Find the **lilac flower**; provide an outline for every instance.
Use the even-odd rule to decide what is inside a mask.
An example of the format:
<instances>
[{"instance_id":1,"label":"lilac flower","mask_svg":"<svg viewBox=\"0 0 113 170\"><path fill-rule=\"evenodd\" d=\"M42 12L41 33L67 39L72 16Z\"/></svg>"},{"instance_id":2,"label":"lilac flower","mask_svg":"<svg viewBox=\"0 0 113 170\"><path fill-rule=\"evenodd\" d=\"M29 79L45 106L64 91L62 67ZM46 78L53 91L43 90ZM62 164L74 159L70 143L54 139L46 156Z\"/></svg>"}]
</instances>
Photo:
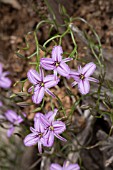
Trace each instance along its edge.
<instances>
[{"instance_id":1,"label":"lilac flower","mask_svg":"<svg viewBox=\"0 0 113 170\"><path fill-rule=\"evenodd\" d=\"M36 144L37 142L38 144L38 149L41 154L42 152L42 145L47 146L47 141L45 137L47 133L47 129L46 131L40 120L40 114L42 113L38 113L37 118L35 120L34 124L34 128L30 127L30 129L32 133L26 136L24 140L25 147L26 146L31 146Z\"/></svg>"},{"instance_id":2,"label":"lilac flower","mask_svg":"<svg viewBox=\"0 0 113 170\"><path fill-rule=\"evenodd\" d=\"M66 128L65 124L61 121L54 121L54 119L56 115L58 110L56 109L53 110L55 111L51 111L44 115L42 114L40 114L40 120L43 125L47 131L46 137L47 141L47 146L50 147L53 145L54 141L54 136L55 136L61 140L66 142L66 139L60 136L59 134L61 134L64 130L65 132ZM35 121L37 118L38 112L35 117Z\"/></svg>"},{"instance_id":3,"label":"lilac flower","mask_svg":"<svg viewBox=\"0 0 113 170\"><path fill-rule=\"evenodd\" d=\"M68 164L68 162L64 162L63 166L62 168L59 164L53 163L51 164L50 169L51 170L80 170L80 166L77 164Z\"/></svg>"},{"instance_id":4,"label":"lilac flower","mask_svg":"<svg viewBox=\"0 0 113 170\"><path fill-rule=\"evenodd\" d=\"M59 134L63 132L66 128L64 123L60 121L54 121L55 116L57 112L57 109L54 109L54 112L51 111L49 112L45 115L41 114L43 113L38 113L35 115L34 122L34 128L30 127L30 129L32 133L26 136L24 140L24 144L27 146L31 146L36 144L37 142L38 144L38 149L41 154L42 152L42 145L47 147L51 147L53 144L54 140L54 136L55 136L60 139L64 141L66 141L66 139L65 139L59 135Z\"/></svg>"},{"instance_id":5,"label":"lilac flower","mask_svg":"<svg viewBox=\"0 0 113 170\"><path fill-rule=\"evenodd\" d=\"M33 102L37 104L39 104L42 100L44 96L44 92L46 91L47 93L53 97L55 97L55 95L48 89L52 87L53 87L58 84L59 80L58 78L55 79L54 75L47 75L45 78L44 75L42 68L40 68L39 73L35 70L32 70L34 69L29 70L27 75L29 80L34 86L34 93L32 97ZM32 87L28 90L31 91Z\"/></svg>"},{"instance_id":6,"label":"lilac flower","mask_svg":"<svg viewBox=\"0 0 113 170\"><path fill-rule=\"evenodd\" d=\"M22 121L23 123L23 119L20 115L16 115L18 114L12 110L8 110L5 114L5 119L9 121L10 122L8 131L7 132L7 136L10 137L14 131L15 127L15 125L19 125Z\"/></svg>"},{"instance_id":7,"label":"lilac flower","mask_svg":"<svg viewBox=\"0 0 113 170\"><path fill-rule=\"evenodd\" d=\"M55 46L52 51L52 58L41 58L41 59L40 63L43 68L47 70L54 70L54 75L57 76L57 72L61 75L65 77L66 77L68 76L70 72L70 68L69 67L65 62L67 62L73 59L71 58L62 59L62 57L63 51L61 46Z\"/></svg>"},{"instance_id":8,"label":"lilac flower","mask_svg":"<svg viewBox=\"0 0 113 170\"><path fill-rule=\"evenodd\" d=\"M72 71L72 69L69 76L74 78L75 81L72 83L72 86L76 86L74 85L78 84L79 91L84 95L88 93L89 93L90 87L89 81L96 82L96 83L100 82L96 79L92 77L89 77L92 75L96 68L96 65L92 62L91 62L87 64L82 68L81 65L78 69L78 71Z\"/></svg>"},{"instance_id":9,"label":"lilac flower","mask_svg":"<svg viewBox=\"0 0 113 170\"><path fill-rule=\"evenodd\" d=\"M3 72L3 67L1 63L0 64L0 87L5 88L5 89L10 88L11 84L11 80L10 79L6 77L9 73L10 72Z\"/></svg>"}]
</instances>

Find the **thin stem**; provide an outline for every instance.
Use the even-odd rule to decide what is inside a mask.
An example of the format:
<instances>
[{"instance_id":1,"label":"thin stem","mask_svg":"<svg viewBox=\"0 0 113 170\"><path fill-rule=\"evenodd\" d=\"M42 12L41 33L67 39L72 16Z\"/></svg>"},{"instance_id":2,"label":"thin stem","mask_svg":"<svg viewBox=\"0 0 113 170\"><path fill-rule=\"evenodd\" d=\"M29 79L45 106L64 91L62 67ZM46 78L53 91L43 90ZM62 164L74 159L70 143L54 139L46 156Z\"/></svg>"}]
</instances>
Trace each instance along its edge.
<instances>
[{"instance_id":1,"label":"thin stem","mask_svg":"<svg viewBox=\"0 0 113 170\"><path fill-rule=\"evenodd\" d=\"M36 45L36 59L37 63L36 70L39 71L40 58L39 57L39 46L37 36L35 31L34 33Z\"/></svg>"},{"instance_id":2,"label":"thin stem","mask_svg":"<svg viewBox=\"0 0 113 170\"><path fill-rule=\"evenodd\" d=\"M43 47L45 47L46 49L46 45L51 41L57 38L60 38L61 36L62 35L57 35L53 37L52 37L46 41L43 45Z\"/></svg>"}]
</instances>

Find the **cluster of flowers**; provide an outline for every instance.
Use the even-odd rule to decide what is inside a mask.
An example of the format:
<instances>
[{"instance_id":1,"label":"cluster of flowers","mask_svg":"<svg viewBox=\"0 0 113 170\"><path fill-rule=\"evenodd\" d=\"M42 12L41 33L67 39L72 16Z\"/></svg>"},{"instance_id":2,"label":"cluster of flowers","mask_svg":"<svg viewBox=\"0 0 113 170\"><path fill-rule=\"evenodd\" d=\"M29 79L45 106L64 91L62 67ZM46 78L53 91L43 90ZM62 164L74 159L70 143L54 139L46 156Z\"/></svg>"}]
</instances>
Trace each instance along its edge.
<instances>
[{"instance_id":1,"label":"cluster of flowers","mask_svg":"<svg viewBox=\"0 0 113 170\"><path fill-rule=\"evenodd\" d=\"M24 140L24 144L27 146L31 146L36 144L37 142L38 144L38 149L41 154L42 152L42 146L49 147L51 147L53 145L54 141L54 137L56 137L61 140L66 142L66 139L60 136L59 134L61 134L66 128L65 124L62 121L54 120L58 110L56 109L53 110L55 111L50 111L44 115L41 113L37 113L34 118L34 128L32 127L30 127L30 129L32 133L26 136ZM63 166L62 168L59 164L53 163L51 164L50 169L51 170L80 170L80 168L78 164L69 164L68 162L64 162Z\"/></svg>"},{"instance_id":2,"label":"cluster of flowers","mask_svg":"<svg viewBox=\"0 0 113 170\"><path fill-rule=\"evenodd\" d=\"M38 148L40 153L42 153L42 145L46 147L51 147L53 145L54 141L54 137L56 137L61 140L64 141L66 141L67 140L59 135L60 134L65 131L66 127L64 123L61 121L55 120L55 116L56 116L58 110L56 109L53 110L55 111L50 111L46 114L45 115L41 113L37 113L34 118L34 128L32 127L30 127L30 129L32 133L26 136L24 140L24 144L27 146L31 146L36 144L37 142L38 144Z\"/></svg>"},{"instance_id":3,"label":"cluster of flowers","mask_svg":"<svg viewBox=\"0 0 113 170\"><path fill-rule=\"evenodd\" d=\"M28 91L33 91L33 94L32 99L34 103L39 104L42 100L44 96L45 91L46 92L53 97L55 97L55 95L48 89L58 84L60 80L57 75L58 74L65 77L69 79L69 78L73 77L74 81L71 86L74 86L78 84L79 91L83 94L85 94L89 93L90 87L89 81L98 82L98 80L94 78L90 77L96 69L96 65L92 62L91 62L87 64L82 68L82 66L78 67L78 71L72 70L69 67L66 63L67 62L72 60L72 58L70 58L62 59L62 57L63 51L61 46L55 46L52 51L52 57L50 58L41 58L40 63L39 73L35 70L34 69L30 69L27 74L29 81L34 85L30 87ZM54 140L54 136L63 141L67 140L59 135L60 134L65 131L66 127L66 126L62 121L54 120L58 110L54 108L54 111L51 111L46 114L38 113L35 115L34 122L34 128L30 126L30 129L32 133L27 135L24 140L24 144L27 146L31 146L36 144L37 142L38 144L38 149L41 154L42 152L42 146L49 147L53 146ZM51 170L80 170L80 168L78 164L72 164L68 165L67 163L64 163L63 167L57 164L51 164L50 169ZM44 77L43 67L45 70L51 70L55 73L54 74Z\"/></svg>"},{"instance_id":4,"label":"cluster of flowers","mask_svg":"<svg viewBox=\"0 0 113 170\"><path fill-rule=\"evenodd\" d=\"M29 81L34 85L29 88L29 92L33 91L33 94L32 99L34 103L38 104L42 101L45 92L52 96L52 97L56 97L55 96L49 89L49 88L53 87L59 83L60 79L57 75L58 74L65 77L69 79L69 78L73 77L74 81L71 86L74 86L78 84L78 88L81 94L85 94L89 93L90 87L89 81L97 82L98 84L98 80L92 77L90 77L96 69L96 65L92 62L91 62L87 64L83 67L79 66L77 71L75 70L71 70L67 64L65 63L72 60L72 58L68 58L64 59L62 57L63 51L61 46L55 46L52 50L52 57L50 58L41 58L39 72L33 69L30 69L27 74ZM66 142L66 139L59 135L62 133L66 130L66 125L62 121L56 120L55 119L56 114L59 113L57 109L52 110L54 111L49 111L47 114L37 113L34 118L34 127L30 127L31 133L26 136L24 140L24 144L27 146L31 146L36 144L37 142L38 144L38 149L41 154L42 152L42 146L47 147L52 147L54 140L55 137L65 142ZM9 127L7 132L7 136L10 137L14 131L15 126L16 126L23 122L23 118L19 115L18 115L12 110L8 110L1 118L7 120L5 121L9 121ZM11 85L11 81L8 77L7 79L8 72L3 72L2 65L2 64L0 64L0 87L8 89ZM80 170L80 168L78 164L71 164L69 165L65 162L62 168L59 164L51 164L50 169L51 170ZM46 70L52 70L55 74L44 76L43 68ZM3 103L0 103L1 107ZM25 114L22 115L25 117Z\"/></svg>"},{"instance_id":5,"label":"cluster of flowers","mask_svg":"<svg viewBox=\"0 0 113 170\"><path fill-rule=\"evenodd\" d=\"M63 51L61 46L55 46L52 51L52 58L41 58L40 62L40 66L39 73L35 70L31 69L29 70L27 75L29 80L33 85L28 91L30 92L33 88L34 86L34 93L32 97L33 102L37 104L39 104L42 100L44 96L44 92L46 92L53 97L55 97L55 95L48 89L52 87L53 87L58 84L58 83L60 80L57 76L58 72L61 76L63 76L69 79L70 78L72 77L75 81L72 84L72 86L74 86L78 84L78 88L82 95L89 93L90 87L89 81L98 82L98 80L92 77L89 77L92 75L96 68L96 65L92 62L91 62L87 64L82 68L81 66L78 67L78 71L72 70L69 67L66 63L67 62L72 60L72 58L70 58L62 59L62 57ZM45 78L44 75L42 68L43 68L46 70L53 70L55 74L51 75L47 75Z\"/></svg>"}]
</instances>

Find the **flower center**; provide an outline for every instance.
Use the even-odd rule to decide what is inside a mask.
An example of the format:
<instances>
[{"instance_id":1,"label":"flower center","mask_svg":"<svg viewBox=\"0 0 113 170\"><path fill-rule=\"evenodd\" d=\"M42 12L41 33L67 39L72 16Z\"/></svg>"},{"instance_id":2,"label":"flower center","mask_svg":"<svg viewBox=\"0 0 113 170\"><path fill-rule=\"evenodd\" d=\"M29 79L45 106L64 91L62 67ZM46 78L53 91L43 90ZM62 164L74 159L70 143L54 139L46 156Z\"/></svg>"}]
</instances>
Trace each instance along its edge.
<instances>
[{"instance_id":1,"label":"flower center","mask_svg":"<svg viewBox=\"0 0 113 170\"><path fill-rule=\"evenodd\" d=\"M48 128L52 131L55 129L53 128L55 127L51 126Z\"/></svg>"},{"instance_id":2,"label":"flower center","mask_svg":"<svg viewBox=\"0 0 113 170\"><path fill-rule=\"evenodd\" d=\"M43 133L39 133L38 135L41 139L43 137Z\"/></svg>"},{"instance_id":3,"label":"flower center","mask_svg":"<svg viewBox=\"0 0 113 170\"><path fill-rule=\"evenodd\" d=\"M80 77L81 81L82 80L85 78L83 74L81 74Z\"/></svg>"},{"instance_id":4,"label":"flower center","mask_svg":"<svg viewBox=\"0 0 113 170\"><path fill-rule=\"evenodd\" d=\"M41 83L41 87L44 87L44 83L42 81Z\"/></svg>"},{"instance_id":5,"label":"flower center","mask_svg":"<svg viewBox=\"0 0 113 170\"><path fill-rule=\"evenodd\" d=\"M58 61L57 63L56 61L55 66L58 67L59 65Z\"/></svg>"}]
</instances>

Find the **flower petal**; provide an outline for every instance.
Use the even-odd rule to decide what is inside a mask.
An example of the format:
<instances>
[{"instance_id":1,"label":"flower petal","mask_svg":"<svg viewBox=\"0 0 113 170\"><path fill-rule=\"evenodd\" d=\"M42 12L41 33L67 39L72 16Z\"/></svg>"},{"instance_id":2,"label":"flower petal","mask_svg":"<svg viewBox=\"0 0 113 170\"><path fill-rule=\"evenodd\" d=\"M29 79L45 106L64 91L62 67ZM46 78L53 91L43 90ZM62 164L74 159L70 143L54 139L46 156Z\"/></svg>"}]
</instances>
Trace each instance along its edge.
<instances>
[{"instance_id":1,"label":"flower petal","mask_svg":"<svg viewBox=\"0 0 113 170\"><path fill-rule=\"evenodd\" d=\"M42 83L44 78L44 73L42 67L40 65L39 72L40 76Z\"/></svg>"},{"instance_id":2,"label":"flower petal","mask_svg":"<svg viewBox=\"0 0 113 170\"><path fill-rule=\"evenodd\" d=\"M92 62L91 62L87 64L82 68L82 75L83 73L85 77L90 77L88 76L92 75L96 68L96 65Z\"/></svg>"},{"instance_id":3,"label":"flower petal","mask_svg":"<svg viewBox=\"0 0 113 170\"><path fill-rule=\"evenodd\" d=\"M10 88L11 84L12 83L10 79L6 77L1 77L0 82L0 87L8 89L6 88Z\"/></svg>"},{"instance_id":4,"label":"flower petal","mask_svg":"<svg viewBox=\"0 0 113 170\"><path fill-rule=\"evenodd\" d=\"M77 82L81 81L80 80L80 77L78 76L73 76L74 80Z\"/></svg>"},{"instance_id":5,"label":"flower petal","mask_svg":"<svg viewBox=\"0 0 113 170\"><path fill-rule=\"evenodd\" d=\"M16 124L19 124L23 122L24 121L22 117L19 115L16 122L18 123Z\"/></svg>"},{"instance_id":6,"label":"flower petal","mask_svg":"<svg viewBox=\"0 0 113 170\"><path fill-rule=\"evenodd\" d=\"M54 75L48 75L44 78L44 82L45 88L49 88L53 87L58 84L59 80L57 77L56 80Z\"/></svg>"},{"instance_id":7,"label":"flower petal","mask_svg":"<svg viewBox=\"0 0 113 170\"><path fill-rule=\"evenodd\" d=\"M73 79L78 82L80 81L80 75L77 71L73 70L71 70L69 74L69 77L75 78Z\"/></svg>"},{"instance_id":8,"label":"flower petal","mask_svg":"<svg viewBox=\"0 0 113 170\"><path fill-rule=\"evenodd\" d=\"M46 128L50 126L51 125L49 121L45 116L46 115L41 114L40 117L40 121L44 126Z\"/></svg>"},{"instance_id":9,"label":"flower petal","mask_svg":"<svg viewBox=\"0 0 113 170\"><path fill-rule=\"evenodd\" d=\"M36 84L41 81L40 75L39 75L37 71L33 69L30 69L27 74L27 76L30 82L35 85Z\"/></svg>"},{"instance_id":10,"label":"flower petal","mask_svg":"<svg viewBox=\"0 0 113 170\"><path fill-rule=\"evenodd\" d=\"M53 163L52 165L51 163L50 170L62 170L62 168L59 164Z\"/></svg>"},{"instance_id":11,"label":"flower petal","mask_svg":"<svg viewBox=\"0 0 113 170\"><path fill-rule=\"evenodd\" d=\"M82 69L81 65L79 66L78 67L78 73L81 74L82 74Z\"/></svg>"},{"instance_id":12,"label":"flower petal","mask_svg":"<svg viewBox=\"0 0 113 170\"><path fill-rule=\"evenodd\" d=\"M57 67L56 69L55 67L54 72L55 79L57 79Z\"/></svg>"},{"instance_id":13,"label":"flower petal","mask_svg":"<svg viewBox=\"0 0 113 170\"><path fill-rule=\"evenodd\" d=\"M68 76L70 72L70 68L69 67L66 63L61 62L59 66L57 68L57 72L61 75L65 77L67 77Z\"/></svg>"},{"instance_id":14,"label":"flower petal","mask_svg":"<svg viewBox=\"0 0 113 170\"><path fill-rule=\"evenodd\" d=\"M28 135L27 135L24 140L25 147L26 146L30 146L35 145L39 140L39 136L38 138L37 133L32 133Z\"/></svg>"},{"instance_id":15,"label":"flower petal","mask_svg":"<svg viewBox=\"0 0 113 170\"><path fill-rule=\"evenodd\" d=\"M4 77L10 74L10 72L8 71L4 72L2 74L3 78Z\"/></svg>"},{"instance_id":16,"label":"flower petal","mask_svg":"<svg viewBox=\"0 0 113 170\"><path fill-rule=\"evenodd\" d=\"M92 77L89 77L87 78L89 82L90 81L94 82L99 83L99 80Z\"/></svg>"},{"instance_id":17,"label":"flower petal","mask_svg":"<svg viewBox=\"0 0 113 170\"><path fill-rule=\"evenodd\" d=\"M66 62L73 60L73 58L66 58L61 61Z\"/></svg>"},{"instance_id":18,"label":"flower petal","mask_svg":"<svg viewBox=\"0 0 113 170\"><path fill-rule=\"evenodd\" d=\"M42 100L44 96L44 87L40 87L36 92L35 91L32 97L33 102L37 104L39 104Z\"/></svg>"},{"instance_id":19,"label":"flower petal","mask_svg":"<svg viewBox=\"0 0 113 170\"><path fill-rule=\"evenodd\" d=\"M31 92L33 90L34 86L31 86L28 90L28 92Z\"/></svg>"},{"instance_id":20,"label":"flower petal","mask_svg":"<svg viewBox=\"0 0 113 170\"><path fill-rule=\"evenodd\" d=\"M80 82L78 84L79 91L84 95L88 93L89 93L90 87L89 81L85 79L84 80L80 80Z\"/></svg>"},{"instance_id":21,"label":"flower petal","mask_svg":"<svg viewBox=\"0 0 113 170\"><path fill-rule=\"evenodd\" d=\"M74 81L71 85L72 87L78 84L78 82Z\"/></svg>"},{"instance_id":22,"label":"flower petal","mask_svg":"<svg viewBox=\"0 0 113 170\"><path fill-rule=\"evenodd\" d=\"M54 141L54 135L53 131L48 131L48 132L44 137L44 139L45 143L43 145L47 147L51 147L53 145Z\"/></svg>"},{"instance_id":23,"label":"flower petal","mask_svg":"<svg viewBox=\"0 0 113 170\"><path fill-rule=\"evenodd\" d=\"M52 58L41 58L40 64L44 69L49 70L53 70L55 67L54 62Z\"/></svg>"},{"instance_id":24,"label":"flower petal","mask_svg":"<svg viewBox=\"0 0 113 170\"><path fill-rule=\"evenodd\" d=\"M45 129L43 128L45 128L42 122L41 117L44 115L41 113L37 113L35 116L34 120L34 124L35 130L39 132L40 133L44 133Z\"/></svg>"},{"instance_id":25,"label":"flower petal","mask_svg":"<svg viewBox=\"0 0 113 170\"><path fill-rule=\"evenodd\" d=\"M45 117L49 120L50 123L53 122L58 111L58 109L54 109L54 111L49 111L46 115L45 113Z\"/></svg>"},{"instance_id":26,"label":"flower petal","mask_svg":"<svg viewBox=\"0 0 113 170\"><path fill-rule=\"evenodd\" d=\"M80 170L80 166L77 164L71 164L65 168L67 169L65 170Z\"/></svg>"},{"instance_id":27,"label":"flower petal","mask_svg":"<svg viewBox=\"0 0 113 170\"><path fill-rule=\"evenodd\" d=\"M63 59L62 58L63 51L61 46L54 46L54 48L52 50L52 59L55 61L59 62Z\"/></svg>"},{"instance_id":28,"label":"flower petal","mask_svg":"<svg viewBox=\"0 0 113 170\"><path fill-rule=\"evenodd\" d=\"M35 114L34 121L37 121L35 120L40 119L40 116L44 114L41 113L39 112Z\"/></svg>"},{"instance_id":29,"label":"flower petal","mask_svg":"<svg viewBox=\"0 0 113 170\"><path fill-rule=\"evenodd\" d=\"M11 137L12 133L13 135L14 130L14 126L13 125L8 129L7 134L8 135L6 136Z\"/></svg>"},{"instance_id":30,"label":"flower petal","mask_svg":"<svg viewBox=\"0 0 113 170\"><path fill-rule=\"evenodd\" d=\"M18 119L18 115L16 114L17 113L12 110L7 110L9 111L5 112L5 116L9 122L10 121L12 123L13 123Z\"/></svg>"},{"instance_id":31,"label":"flower petal","mask_svg":"<svg viewBox=\"0 0 113 170\"><path fill-rule=\"evenodd\" d=\"M61 121L54 121L52 124L54 128L54 132L58 134L60 134L66 130L66 128L65 124Z\"/></svg>"},{"instance_id":32,"label":"flower petal","mask_svg":"<svg viewBox=\"0 0 113 170\"><path fill-rule=\"evenodd\" d=\"M33 133L36 133L38 131L32 127L30 127L30 131Z\"/></svg>"},{"instance_id":33,"label":"flower petal","mask_svg":"<svg viewBox=\"0 0 113 170\"><path fill-rule=\"evenodd\" d=\"M46 87L45 91L54 98L57 97L47 88Z\"/></svg>"},{"instance_id":34,"label":"flower petal","mask_svg":"<svg viewBox=\"0 0 113 170\"><path fill-rule=\"evenodd\" d=\"M35 91L39 90L40 86L38 83L34 88L34 92L37 92Z\"/></svg>"},{"instance_id":35,"label":"flower petal","mask_svg":"<svg viewBox=\"0 0 113 170\"><path fill-rule=\"evenodd\" d=\"M55 133L53 134L59 139L65 142L68 141L66 139Z\"/></svg>"}]
</instances>

